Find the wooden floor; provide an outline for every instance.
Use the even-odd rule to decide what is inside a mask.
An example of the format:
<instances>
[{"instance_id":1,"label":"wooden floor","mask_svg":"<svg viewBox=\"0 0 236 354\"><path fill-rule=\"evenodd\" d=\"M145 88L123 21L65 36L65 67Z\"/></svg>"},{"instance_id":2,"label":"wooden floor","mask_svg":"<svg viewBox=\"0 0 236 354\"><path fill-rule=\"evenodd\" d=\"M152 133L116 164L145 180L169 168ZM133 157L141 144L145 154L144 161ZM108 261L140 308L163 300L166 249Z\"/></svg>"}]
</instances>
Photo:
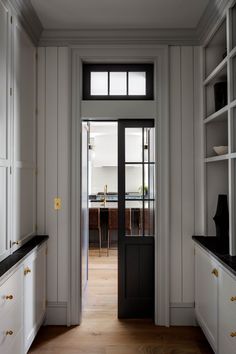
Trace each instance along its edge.
<instances>
[{"instance_id":1,"label":"wooden floor","mask_svg":"<svg viewBox=\"0 0 236 354\"><path fill-rule=\"evenodd\" d=\"M30 353L39 354L146 354L213 354L204 336L199 328L191 327L175 327L167 328L154 326L151 320L117 320L117 256L116 251L111 251L110 257L106 257L105 252L102 257L98 257L98 252L94 250L90 251L89 266L89 279L87 299L85 307L82 325L70 328L59 326L42 327L31 348Z\"/></svg>"}]
</instances>

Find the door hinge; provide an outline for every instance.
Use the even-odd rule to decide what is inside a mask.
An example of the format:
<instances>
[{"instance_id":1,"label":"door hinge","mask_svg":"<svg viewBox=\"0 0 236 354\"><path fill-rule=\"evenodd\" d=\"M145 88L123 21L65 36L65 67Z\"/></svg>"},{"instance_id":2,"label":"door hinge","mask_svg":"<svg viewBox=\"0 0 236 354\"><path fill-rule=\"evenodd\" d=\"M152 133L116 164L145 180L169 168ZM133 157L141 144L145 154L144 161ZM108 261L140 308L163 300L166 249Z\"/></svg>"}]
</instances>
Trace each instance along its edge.
<instances>
[{"instance_id":1,"label":"door hinge","mask_svg":"<svg viewBox=\"0 0 236 354\"><path fill-rule=\"evenodd\" d=\"M13 17L11 15L10 20L11 25L13 22Z\"/></svg>"},{"instance_id":2,"label":"door hinge","mask_svg":"<svg viewBox=\"0 0 236 354\"><path fill-rule=\"evenodd\" d=\"M10 96L12 96L13 91L11 87L10 90Z\"/></svg>"}]
</instances>

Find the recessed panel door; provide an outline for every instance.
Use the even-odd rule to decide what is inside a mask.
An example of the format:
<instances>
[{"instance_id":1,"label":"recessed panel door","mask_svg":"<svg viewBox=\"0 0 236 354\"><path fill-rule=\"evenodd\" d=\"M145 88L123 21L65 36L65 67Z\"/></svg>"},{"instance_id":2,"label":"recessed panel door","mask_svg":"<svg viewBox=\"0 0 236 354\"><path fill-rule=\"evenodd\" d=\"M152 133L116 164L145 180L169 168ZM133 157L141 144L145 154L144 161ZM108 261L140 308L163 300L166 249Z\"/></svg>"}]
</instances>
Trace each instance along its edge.
<instances>
[{"instance_id":1,"label":"recessed panel door","mask_svg":"<svg viewBox=\"0 0 236 354\"><path fill-rule=\"evenodd\" d=\"M118 318L134 318L153 317L154 313L154 260L155 210L155 148L154 143L155 129L153 120L123 120L118 122L118 196L119 218L118 268Z\"/></svg>"}]
</instances>

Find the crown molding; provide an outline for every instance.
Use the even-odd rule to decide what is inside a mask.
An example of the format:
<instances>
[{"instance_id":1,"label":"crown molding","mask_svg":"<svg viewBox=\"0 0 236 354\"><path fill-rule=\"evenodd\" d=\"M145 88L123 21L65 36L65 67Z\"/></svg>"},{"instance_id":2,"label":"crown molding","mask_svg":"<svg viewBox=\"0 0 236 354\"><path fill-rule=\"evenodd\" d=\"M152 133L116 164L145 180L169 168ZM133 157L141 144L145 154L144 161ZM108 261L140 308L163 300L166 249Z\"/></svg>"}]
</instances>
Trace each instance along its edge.
<instances>
[{"instance_id":1,"label":"crown molding","mask_svg":"<svg viewBox=\"0 0 236 354\"><path fill-rule=\"evenodd\" d=\"M39 42L43 29L43 27L32 5L30 0L8 0L9 3L17 18L17 19L30 37L35 45L37 46Z\"/></svg>"},{"instance_id":2,"label":"crown molding","mask_svg":"<svg viewBox=\"0 0 236 354\"><path fill-rule=\"evenodd\" d=\"M72 46L88 44L88 45L99 44L156 44L185 45L198 45L199 42L196 36L196 31L191 29L119 29L103 30L44 30L40 39L39 46L53 46L51 45L59 46L70 45Z\"/></svg>"},{"instance_id":3,"label":"crown molding","mask_svg":"<svg viewBox=\"0 0 236 354\"><path fill-rule=\"evenodd\" d=\"M214 1L210 0L208 5L201 18L196 29L197 35L198 38L200 43L202 44L206 41L209 36L209 35L215 27L223 18L228 8L233 4L234 0L216 0Z\"/></svg>"}]
</instances>

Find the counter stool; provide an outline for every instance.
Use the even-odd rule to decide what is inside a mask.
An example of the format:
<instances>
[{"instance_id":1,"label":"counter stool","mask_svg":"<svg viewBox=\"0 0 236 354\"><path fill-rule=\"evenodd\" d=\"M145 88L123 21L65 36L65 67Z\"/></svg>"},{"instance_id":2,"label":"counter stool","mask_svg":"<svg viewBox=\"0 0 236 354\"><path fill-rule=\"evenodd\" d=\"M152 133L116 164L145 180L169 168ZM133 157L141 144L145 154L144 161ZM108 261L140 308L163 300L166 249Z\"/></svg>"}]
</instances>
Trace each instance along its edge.
<instances>
[{"instance_id":1,"label":"counter stool","mask_svg":"<svg viewBox=\"0 0 236 354\"><path fill-rule=\"evenodd\" d=\"M92 230L96 230L98 231L99 243L99 256L101 256L101 247L102 243L101 234L100 215L100 208L90 208L89 211L89 229Z\"/></svg>"},{"instance_id":2,"label":"counter stool","mask_svg":"<svg viewBox=\"0 0 236 354\"><path fill-rule=\"evenodd\" d=\"M109 208L108 211L108 237L107 242L108 240L107 247L107 256L109 256L110 240L110 231L114 230L118 230L118 209L116 208ZM129 232L129 235L131 235L131 210L132 209L129 208L125 209L125 230Z\"/></svg>"}]
</instances>

